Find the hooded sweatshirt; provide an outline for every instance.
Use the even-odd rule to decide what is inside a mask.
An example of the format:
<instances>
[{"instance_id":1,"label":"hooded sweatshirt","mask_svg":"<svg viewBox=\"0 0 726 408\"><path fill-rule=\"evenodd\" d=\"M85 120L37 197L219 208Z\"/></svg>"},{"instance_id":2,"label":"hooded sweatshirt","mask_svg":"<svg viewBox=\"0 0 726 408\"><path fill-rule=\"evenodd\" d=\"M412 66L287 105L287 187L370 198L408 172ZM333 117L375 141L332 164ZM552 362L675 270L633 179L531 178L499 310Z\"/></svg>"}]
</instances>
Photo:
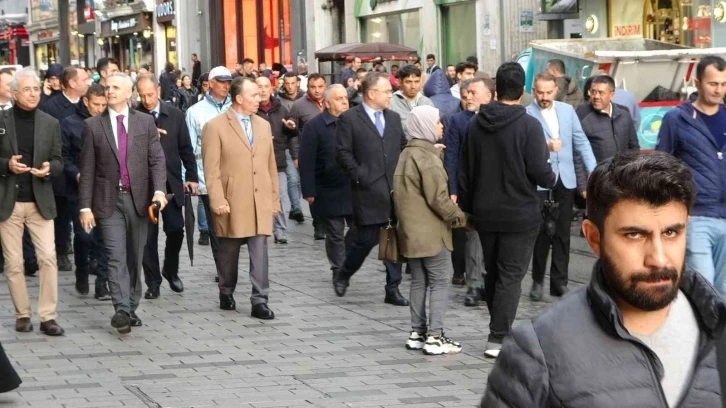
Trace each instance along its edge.
<instances>
[{"instance_id":1,"label":"hooded sweatshirt","mask_svg":"<svg viewBox=\"0 0 726 408\"><path fill-rule=\"evenodd\" d=\"M583 100L583 92L579 88L576 81L569 77L565 76L556 79L556 84L558 88L556 99L558 101L568 103L576 109Z\"/></svg>"},{"instance_id":2,"label":"hooded sweatshirt","mask_svg":"<svg viewBox=\"0 0 726 408\"><path fill-rule=\"evenodd\" d=\"M406 124L411 111L418 106L429 106L434 107L433 102L428 98L420 93L416 97L414 101L409 101L401 91L396 91L393 95L390 104L390 109L399 114L400 116L404 131L406 130Z\"/></svg>"},{"instance_id":3,"label":"hooded sweatshirt","mask_svg":"<svg viewBox=\"0 0 726 408\"><path fill-rule=\"evenodd\" d=\"M440 110L441 117L443 117L454 114L458 111L460 104L460 100L453 96L452 94L445 75L442 70L437 70L430 75L424 86L424 95L430 99L435 107Z\"/></svg>"},{"instance_id":4,"label":"hooded sweatshirt","mask_svg":"<svg viewBox=\"0 0 726 408\"><path fill-rule=\"evenodd\" d=\"M458 200L462 211L473 214L476 230L491 232L523 232L539 226L541 222L540 208L537 187L550 188L556 183L556 176L549 163L549 153L542 127L538 120L526 114L526 109L519 105L508 105L493 100L490 104L482 105L480 111L469 123L460 157Z\"/></svg>"}]
</instances>

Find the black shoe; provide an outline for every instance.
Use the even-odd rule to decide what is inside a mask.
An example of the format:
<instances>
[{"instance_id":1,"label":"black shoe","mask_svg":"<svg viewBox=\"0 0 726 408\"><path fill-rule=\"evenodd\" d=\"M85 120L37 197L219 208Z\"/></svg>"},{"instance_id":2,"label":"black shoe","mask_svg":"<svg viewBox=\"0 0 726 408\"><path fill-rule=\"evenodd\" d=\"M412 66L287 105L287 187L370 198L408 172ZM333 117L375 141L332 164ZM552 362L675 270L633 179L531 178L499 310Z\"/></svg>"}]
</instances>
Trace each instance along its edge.
<instances>
[{"instance_id":1,"label":"black shoe","mask_svg":"<svg viewBox=\"0 0 726 408\"><path fill-rule=\"evenodd\" d=\"M39 266L37 262L31 262L33 261L24 264L24 272L26 276L34 276L39 269Z\"/></svg>"},{"instance_id":2,"label":"black shoe","mask_svg":"<svg viewBox=\"0 0 726 408\"><path fill-rule=\"evenodd\" d=\"M121 311L117 311L111 319L111 326L117 329L118 333L125 334L131 332L131 324L129 315L125 312Z\"/></svg>"},{"instance_id":3,"label":"black shoe","mask_svg":"<svg viewBox=\"0 0 726 408\"><path fill-rule=\"evenodd\" d=\"M62 336L64 333L64 329L57 324L55 320L50 320L45 322L41 322L40 327L40 331L45 334L49 336Z\"/></svg>"},{"instance_id":4,"label":"black shoe","mask_svg":"<svg viewBox=\"0 0 726 408\"><path fill-rule=\"evenodd\" d=\"M214 280L217 284L219 281L219 276L217 276L219 275L215 276Z\"/></svg>"},{"instance_id":5,"label":"black shoe","mask_svg":"<svg viewBox=\"0 0 726 408\"><path fill-rule=\"evenodd\" d=\"M314 240L324 240L326 236L325 235L323 232L317 231L315 232L314 233Z\"/></svg>"},{"instance_id":6,"label":"black shoe","mask_svg":"<svg viewBox=\"0 0 726 408\"><path fill-rule=\"evenodd\" d=\"M398 288L390 290L386 290L386 294L384 302L390 304L397 306L408 306L410 305L409 301L402 296Z\"/></svg>"},{"instance_id":7,"label":"black shoe","mask_svg":"<svg viewBox=\"0 0 726 408\"><path fill-rule=\"evenodd\" d=\"M71 271L73 270L73 266L69 259L67 255L61 255L57 257L57 263L58 271Z\"/></svg>"},{"instance_id":8,"label":"black shoe","mask_svg":"<svg viewBox=\"0 0 726 408\"><path fill-rule=\"evenodd\" d=\"M340 278L341 273L336 274L338 275L333 277L333 285L335 292L338 297L342 297L345 296L347 289L349 285L349 279L344 279Z\"/></svg>"},{"instance_id":9,"label":"black shoe","mask_svg":"<svg viewBox=\"0 0 726 408\"><path fill-rule=\"evenodd\" d=\"M155 299L159 298L160 294L160 288L156 287L158 288L148 288L144 295L145 300L146 299Z\"/></svg>"},{"instance_id":10,"label":"black shoe","mask_svg":"<svg viewBox=\"0 0 726 408\"><path fill-rule=\"evenodd\" d=\"M94 294L95 299L96 299L100 301L106 301L111 300L111 297L107 284L101 284L95 286L95 296Z\"/></svg>"},{"instance_id":11,"label":"black shoe","mask_svg":"<svg viewBox=\"0 0 726 408\"><path fill-rule=\"evenodd\" d=\"M33 325L29 318L20 318L16 320L15 329L18 332L32 332L33 330Z\"/></svg>"},{"instance_id":12,"label":"black shoe","mask_svg":"<svg viewBox=\"0 0 726 408\"><path fill-rule=\"evenodd\" d=\"M233 295L227 295L221 294L219 295L220 303L220 309L225 310L236 310L236 303L233 297Z\"/></svg>"},{"instance_id":13,"label":"black shoe","mask_svg":"<svg viewBox=\"0 0 726 408\"><path fill-rule=\"evenodd\" d=\"M142 326L142 322L140 318L133 312L132 312L129 317L130 322L130 326L134 327L138 327Z\"/></svg>"},{"instance_id":14,"label":"black shoe","mask_svg":"<svg viewBox=\"0 0 726 408\"><path fill-rule=\"evenodd\" d=\"M475 307L480 305L480 302L484 301L483 290L482 288L468 288L464 301L464 305L468 307Z\"/></svg>"},{"instance_id":15,"label":"black shoe","mask_svg":"<svg viewBox=\"0 0 726 408\"><path fill-rule=\"evenodd\" d=\"M464 275L462 274L454 274L452 278L452 285L459 286L463 286L466 284L466 280Z\"/></svg>"},{"instance_id":16,"label":"black shoe","mask_svg":"<svg viewBox=\"0 0 726 408\"><path fill-rule=\"evenodd\" d=\"M200 236L198 240L198 244L203 246L207 246L210 245L210 237L208 232L200 232Z\"/></svg>"},{"instance_id":17,"label":"black shoe","mask_svg":"<svg viewBox=\"0 0 726 408\"><path fill-rule=\"evenodd\" d=\"M535 282L534 281L529 295L531 300L534 301L541 301L543 297L543 285L539 283Z\"/></svg>"},{"instance_id":18,"label":"black shoe","mask_svg":"<svg viewBox=\"0 0 726 408\"><path fill-rule=\"evenodd\" d=\"M183 283L178 276L178 272L173 274L165 272L167 271L162 269L162 277L167 280L172 291L178 293L182 293L184 290Z\"/></svg>"},{"instance_id":19,"label":"black shoe","mask_svg":"<svg viewBox=\"0 0 726 408\"><path fill-rule=\"evenodd\" d=\"M77 269L76 274L76 278L75 287L78 293L82 295L88 295L89 291L88 273L79 272Z\"/></svg>"},{"instance_id":20,"label":"black shoe","mask_svg":"<svg viewBox=\"0 0 726 408\"><path fill-rule=\"evenodd\" d=\"M550 291L550 295L553 296L560 297L564 296L569 292L569 288L567 286L551 285Z\"/></svg>"},{"instance_id":21,"label":"black shoe","mask_svg":"<svg viewBox=\"0 0 726 408\"><path fill-rule=\"evenodd\" d=\"M296 209L289 212L289 219L295 221L299 223L304 223L305 219L303 214L301 210L300 209Z\"/></svg>"},{"instance_id":22,"label":"black shoe","mask_svg":"<svg viewBox=\"0 0 726 408\"><path fill-rule=\"evenodd\" d=\"M269 309L266 303L261 303L252 306L251 313L252 317L264 320L269 320L274 319L275 316L273 311Z\"/></svg>"},{"instance_id":23,"label":"black shoe","mask_svg":"<svg viewBox=\"0 0 726 408\"><path fill-rule=\"evenodd\" d=\"M284 238L279 238L279 240L276 236L274 239L274 243L277 244L287 244L288 242L288 240L287 239L283 237Z\"/></svg>"}]
</instances>

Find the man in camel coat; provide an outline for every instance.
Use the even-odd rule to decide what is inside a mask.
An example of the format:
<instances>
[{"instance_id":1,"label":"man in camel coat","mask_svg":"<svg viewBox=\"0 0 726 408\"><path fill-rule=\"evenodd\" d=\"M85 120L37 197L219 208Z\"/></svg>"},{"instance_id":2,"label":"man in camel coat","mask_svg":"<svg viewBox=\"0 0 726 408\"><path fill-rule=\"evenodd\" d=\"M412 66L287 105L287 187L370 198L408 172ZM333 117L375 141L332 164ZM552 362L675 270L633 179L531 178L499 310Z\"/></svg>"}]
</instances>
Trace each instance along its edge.
<instances>
[{"instance_id":1,"label":"man in camel coat","mask_svg":"<svg viewBox=\"0 0 726 408\"><path fill-rule=\"evenodd\" d=\"M272 233L273 218L280 210L277 170L270 124L255 114L260 105L260 90L254 80L242 76L232 81L230 92L233 104L226 112L207 122L202 132L202 155L214 231L219 238L218 268L220 296L220 308L224 310L235 310L233 294L237 283L240 246L247 244L250 260L250 278L252 285L252 316L261 319L274 319L274 314L267 306L269 288L267 239Z\"/></svg>"}]
</instances>

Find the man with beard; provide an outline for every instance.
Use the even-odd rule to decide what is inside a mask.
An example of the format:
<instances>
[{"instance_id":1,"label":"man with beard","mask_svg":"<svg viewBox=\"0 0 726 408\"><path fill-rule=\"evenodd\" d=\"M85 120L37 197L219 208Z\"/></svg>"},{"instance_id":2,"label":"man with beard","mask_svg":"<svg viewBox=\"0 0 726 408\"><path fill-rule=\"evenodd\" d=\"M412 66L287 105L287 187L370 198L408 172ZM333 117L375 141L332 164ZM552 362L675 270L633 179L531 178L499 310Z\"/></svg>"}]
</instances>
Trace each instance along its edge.
<instances>
[{"instance_id":1,"label":"man with beard","mask_svg":"<svg viewBox=\"0 0 726 408\"><path fill-rule=\"evenodd\" d=\"M648 153L627 152L616 155L611 161L600 163L588 181L588 220L584 222L583 229L589 245L598 258L588 287L579 288L534 320L525 322L512 331L490 376L481 407L663 407L721 407L720 388L715 343L722 333L726 316L726 305L702 275L685 267L687 225L696 190L691 174L681 161L663 152Z\"/></svg>"}]
</instances>

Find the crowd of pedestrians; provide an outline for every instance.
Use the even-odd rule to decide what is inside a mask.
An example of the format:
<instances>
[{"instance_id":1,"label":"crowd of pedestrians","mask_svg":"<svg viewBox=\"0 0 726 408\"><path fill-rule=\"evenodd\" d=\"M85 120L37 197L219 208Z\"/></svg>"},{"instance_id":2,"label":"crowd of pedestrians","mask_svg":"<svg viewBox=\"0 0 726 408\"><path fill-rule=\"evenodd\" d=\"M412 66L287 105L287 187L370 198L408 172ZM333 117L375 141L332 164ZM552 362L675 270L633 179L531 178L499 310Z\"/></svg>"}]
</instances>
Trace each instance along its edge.
<instances>
[{"instance_id":1,"label":"crowd of pedestrians","mask_svg":"<svg viewBox=\"0 0 726 408\"><path fill-rule=\"evenodd\" d=\"M335 295L344 297L370 252L386 238L378 252L386 271L383 302L410 308L411 328L404 347L431 355L460 353L464 346L447 335L445 320L450 285L466 286L465 306L486 305L490 319L485 356L497 359L481 406L627 406L712 406L719 393L714 346L726 323L726 183L723 149L726 144L726 60L713 56L703 58L696 69L697 98L670 111L663 120L655 153L641 153L636 131L639 115L634 98L605 73L595 74L581 90L560 60L550 60L525 94L525 72L518 63L504 63L494 75L480 71L475 57L441 69L432 53L422 63L387 67L377 60L368 71L359 57L350 60L332 85L322 73L308 73L304 63L292 70L244 59L231 71L222 65L203 73L195 54L191 74L182 73L168 62L158 77L147 66L124 74L113 57L99 60L95 70L51 65L42 78L31 68L0 71L0 124L6 135L0 144L0 226L4 270L14 306L17 332L34 331L25 275L39 274L39 329L50 337L65 334L56 317L59 270L75 270L75 289L81 297L90 294L89 275L95 275L94 298L113 303L112 327L122 334L144 325L136 312L142 298L159 299L164 279L173 292L184 292L179 256L185 233L184 207L190 196L198 196L199 245L211 245L221 310L235 310L241 246L250 253L251 317L275 319L269 300L268 236L276 245L288 244L288 221L305 222L301 202L309 204L316 238L324 241ZM570 292L568 285L571 224L577 204L585 203L587 216L581 232L598 258L588 287ZM524 280L531 263L533 283L528 297L541 302L551 249L549 295L563 298L540 317L513 328ZM157 216L162 219L166 240L163 261L159 257ZM405 262L412 279L408 296L400 291ZM600 380L592 381L592 367L598 367Z\"/></svg>"}]
</instances>

